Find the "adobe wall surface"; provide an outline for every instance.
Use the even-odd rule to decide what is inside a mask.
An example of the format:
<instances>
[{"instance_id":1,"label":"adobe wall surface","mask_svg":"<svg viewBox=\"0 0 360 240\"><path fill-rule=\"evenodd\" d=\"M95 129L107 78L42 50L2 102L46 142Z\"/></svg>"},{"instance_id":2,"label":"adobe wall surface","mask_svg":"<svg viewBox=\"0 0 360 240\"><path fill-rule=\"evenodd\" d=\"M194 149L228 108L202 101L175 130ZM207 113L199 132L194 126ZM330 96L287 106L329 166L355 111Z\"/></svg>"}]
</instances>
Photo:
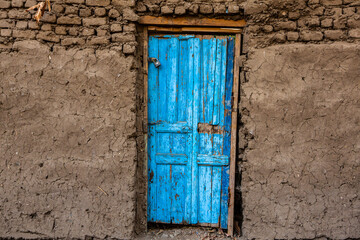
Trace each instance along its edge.
<instances>
[{"instance_id":1,"label":"adobe wall surface","mask_svg":"<svg viewBox=\"0 0 360 240\"><path fill-rule=\"evenodd\" d=\"M53 237L70 238L99 237L130 238L146 230L146 170L143 164L145 144L143 140L143 86L141 62L141 32L136 29L136 23L141 15L166 16L191 16L233 19L247 19L242 54L248 57L241 76L241 97L239 119L239 137L236 191L236 220L245 238L265 239L280 238L285 239L327 237L335 239L360 238L359 208L359 130L360 2L356 0L211 0L52 0L52 13L46 12L38 26L24 10L38 2L35 0L0 0L0 191L0 237L49 238Z\"/></svg>"},{"instance_id":2,"label":"adobe wall surface","mask_svg":"<svg viewBox=\"0 0 360 240\"><path fill-rule=\"evenodd\" d=\"M252 138L248 144L242 164L243 234L248 239L309 239L324 237L332 239L360 238L360 232L360 157L360 100L360 44L338 44L291 44L251 50L246 64L248 81L242 85L241 106L248 114L242 116L242 120Z\"/></svg>"},{"instance_id":3,"label":"adobe wall surface","mask_svg":"<svg viewBox=\"0 0 360 240\"><path fill-rule=\"evenodd\" d=\"M34 40L14 42L11 53L0 53L0 147L0 189L0 237L47 238L83 238L87 235L102 238L109 236L119 238L130 238L133 234L135 215L135 172L136 168L135 113L135 73L132 69L133 57L124 55L114 50L76 49L66 49L62 47L49 47Z\"/></svg>"}]
</instances>

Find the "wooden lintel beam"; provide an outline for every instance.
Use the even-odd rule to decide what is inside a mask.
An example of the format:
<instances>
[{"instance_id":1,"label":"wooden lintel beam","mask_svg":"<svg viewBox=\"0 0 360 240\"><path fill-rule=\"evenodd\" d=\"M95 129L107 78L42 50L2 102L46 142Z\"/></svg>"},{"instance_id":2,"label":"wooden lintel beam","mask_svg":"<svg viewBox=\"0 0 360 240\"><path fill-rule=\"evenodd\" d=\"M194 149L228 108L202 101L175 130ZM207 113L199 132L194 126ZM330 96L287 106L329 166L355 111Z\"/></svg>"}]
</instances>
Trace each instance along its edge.
<instances>
[{"instance_id":1,"label":"wooden lintel beam","mask_svg":"<svg viewBox=\"0 0 360 240\"><path fill-rule=\"evenodd\" d=\"M195 26L218 27L244 27L246 24L245 20L241 19L242 20L237 20L215 19L207 18L185 17L179 17L175 18L169 17L162 17L146 16L142 16L139 20L140 25L141 24L148 25L158 25L181 26Z\"/></svg>"},{"instance_id":2,"label":"wooden lintel beam","mask_svg":"<svg viewBox=\"0 0 360 240\"><path fill-rule=\"evenodd\" d=\"M229 28L209 27L171 27L153 26L149 26L147 31L154 32L176 32L180 33L185 32L193 33L191 32L200 33L232 33L234 34L243 32L241 28Z\"/></svg>"}]
</instances>

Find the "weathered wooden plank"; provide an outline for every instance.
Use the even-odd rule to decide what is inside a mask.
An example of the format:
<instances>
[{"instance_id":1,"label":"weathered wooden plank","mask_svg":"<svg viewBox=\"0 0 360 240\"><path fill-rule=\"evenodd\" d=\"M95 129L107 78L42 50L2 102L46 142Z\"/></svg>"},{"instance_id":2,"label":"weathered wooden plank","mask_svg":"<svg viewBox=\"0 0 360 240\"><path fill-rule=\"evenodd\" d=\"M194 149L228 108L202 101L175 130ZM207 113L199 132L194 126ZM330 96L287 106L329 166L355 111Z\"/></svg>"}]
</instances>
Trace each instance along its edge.
<instances>
[{"instance_id":1,"label":"weathered wooden plank","mask_svg":"<svg viewBox=\"0 0 360 240\"><path fill-rule=\"evenodd\" d=\"M153 26L149 26L148 29L152 32L157 32L180 33L226 33L231 34L242 33L243 30L240 28L230 28L210 27L171 27Z\"/></svg>"},{"instance_id":2,"label":"weathered wooden plank","mask_svg":"<svg viewBox=\"0 0 360 240\"><path fill-rule=\"evenodd\" d=\"M178 83L178 71L179 65L178 67L179 44L179 40L176 38L172 38L168 40L169 44L169 48L166 54L167 63L167 65L161 69L164 69L167 77L167 99L168 103L167 108L168 106L168 111L167 115L169 123L173 123L177 122L177 108L176 110L177 105Z\"/></svg>"},{"instance_id":3,"label":"weathered wooden plank","mask_svg":"<svg viewBox=\"0 0 360 240\"><path fill-rule=\"evenodd\" d=\"M169 223L171 222L171 188L169 183L171 183L172 166L170 165L164 165L158 164L157 167L157 205L156 222Z\"/></svg>"},{"instance_id":4,"label":"weathered wooden plank","mask_svg":"<svg viewBox=\"0 0 360 240\"><path fill-rule=\"evenodd\" d=\"M231 131L231 109L232 105L231 102L233 82L233 72L234 66L233 68L234 48L234 41L233 37L229 37L227 41L228 41L227 53L226 76L225 86L224 105L225 108L224 113L224 128L225 132L223 150L223 155L230 156ZM227 216L228 216L229 180L229 166L224 166L222 169L222 181L221 204L221 228L227 229L228 224L228 220Z\"/></svg>"},{"instance_id":5,"label":"weathered wooden plank","mask_svg":"<svg viewBox=\"0 0 360 240\"><path fill-rule=\"evenodd\" d=\"M199 133L196 131L199 120L200 106L200 94L201 84L200 80L201 74L200 66L201 60L200 56L201 52L201 46L200 39L197 35L192 43L193 55L193 74L194 88L192 96L194 97L193 104L193 124L192 126L195 131L193 133L192 149L193 153L192 152L193 157L192 162L192 180L193 178L192 187L192 191L191 204L192 202L191 211L191 224L197 224L199 219L198 218L199 185L199 167L196 162L199 151Z\"/></svg>"},{"instance_id":6,"label":"weathered wooden plank","mask_svg":"<svg viewBox=\"0 0 360 240\"><path fill-rule=\"evenodd\" d=\"M212 167L206 166L199 166L199 200L198 198L199 204L199 213L198 219L199 217L199 223L211 223L211 205L212 199L211 201L212 191Z\"/></svg>"},{"instance_id":7,"label":"weathered wooden plank","mask_svg":"<svg viewBox=\"0 0 360 240\"><path fill-rule=\"evenodd\" d=\"M221 207L220 209L221 185L221 167L216 166L212 166L212 181L211 210L211 222L209 223L215 224L219 224L220 218L220 213Z\"/></svg>"},{"instance_id":8,"label":"weathered wooden plank","mask_svg":"<svg viewBox=\"0 0 360 240\"><path fill-rule=\"evenodd\" d=\"M138 22L141 24L148 25L161 25L184 26L200 26L223 27L244 27L246 24L245 20L241 19L242 20L237 20L215 19L208 18L186 17L179 17L175 18L171 17L161 17L145 16L140 17L140 18Z\"/></svg>"},{"instance_id":9,"label":"weathered wooden plank","mask_svg":"<svg viewBox=\"0 0 360 240\"><path fill-rule=\"evenodd\" d=\"M186 197L185 194L186 180L186 176L187 174L185 170L186 166L180 165L172 165L171 179L171 223L173 223L178 224L183 222L184 218L185 201Z\"/></svg>"},{"instance_id":10,"label":"weathered wooden plank","mask_svg":"<svg viewBox=\"0 0 360 240\"><path fill-rule=\"evenodd\" d=\"M149 140L148 145L147 153L148 161L148 221L154 221L156 218L156 181L157 175L155 158L156 150L156 141L155 136L156 132L154 126L149 126L148 133ZM156 84L158 75L157 70L154 66L149 66L148 87L149 90L148 95L148 122L156 121L157 111L156 103L157 93L157 88ZM158 57L158 39L150 37L149 40L149 54L153 55L154 57ZM147 60L148 59L144 59L144 65L148 67ZM145 79L147 85L147 79Z\"/></svg>"},{"instance_id":11,"label":"weathered wooden plank","mask_svg":"<svg viewBox=\"0 0 360 240\"><path fill-rule=\"evenodd\" d=\"M239 60L238 56L240 56L241 38L241 34L236 34L235 43L235 58L234 65L233 100L232 122L231 133L231 146L230 163L229 194L229 202L228 225L228 234L233 237L233 225L234 217L235 185L235 175L236 153L236 148L237 126L237 114L238 116L237 109L238 102L239 84Z\"/></svg>"}]
</instances>

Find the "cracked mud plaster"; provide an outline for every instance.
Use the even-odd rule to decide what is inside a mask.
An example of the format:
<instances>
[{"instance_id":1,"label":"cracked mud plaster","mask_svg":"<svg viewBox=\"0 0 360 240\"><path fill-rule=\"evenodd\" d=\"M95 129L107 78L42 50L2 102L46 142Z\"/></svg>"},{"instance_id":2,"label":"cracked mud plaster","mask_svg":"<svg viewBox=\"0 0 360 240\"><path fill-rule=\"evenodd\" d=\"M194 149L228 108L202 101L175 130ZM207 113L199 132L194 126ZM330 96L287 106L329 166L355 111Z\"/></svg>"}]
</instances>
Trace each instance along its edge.
<instances>
[{"instance_id":1,"label":"cracked mud plaster","mask_svg":"<svg viewBox=\"0 0 360 240\"><path fill-rule=\"evenodd\" d=\"M323 237L333 239L360 238L360 100L360 45L343 43L327 45L322 44L316 45L312 44L304 45L297 44L267 47L263 49L250 50L247 65L247 82L242 85L241 104L243 109L247 109L250 114L242 118L246 128L255 136L249 143L245 154L246 158L242 166L242 189L244 218L243 227L244 237L248 239L309 239Z\"/></svg>"},{"instance_id":2,"label":"cracked mud plaster","mask_svg":"<svg viewBox=\"0 0 360 240\"><path fill-rule=\"evenodd\" d=\"M0 53L0 157L0 229L1 237L30 238L84 238L86 235L101 238L108 236L119 238L130 238L133 233L135 214L135 186L136 144L134 136L135 129L135 86L136 74L132 69L134 58L112 50L76 49L68 49L56 47L52 50L36 41L15 42L12 53Z\"/></svg>"}]
</instances>

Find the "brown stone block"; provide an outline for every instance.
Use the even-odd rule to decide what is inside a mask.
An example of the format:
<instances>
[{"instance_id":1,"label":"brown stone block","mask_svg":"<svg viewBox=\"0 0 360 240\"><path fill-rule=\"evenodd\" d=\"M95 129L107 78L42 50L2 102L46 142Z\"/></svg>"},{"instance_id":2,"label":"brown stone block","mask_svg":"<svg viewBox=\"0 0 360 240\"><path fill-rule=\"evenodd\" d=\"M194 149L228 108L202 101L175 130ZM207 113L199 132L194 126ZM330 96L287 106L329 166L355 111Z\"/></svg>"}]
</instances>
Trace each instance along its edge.
<instances>
[{"instance_id":1,"label":"brown stone block","mask_svg":"<svg viewBox=\"0 0 360 240\"><path fill-rule=\"evenodd\" d=\"M95 15L101 17L106 15L106 9L104 8L96 8L94 12Z\"/></svg>"},{"instance_id":2,"label":"brown stone block","mask_svg":"<svg viewBox=\"0 0 360 240\"><path fill-rule=\"evenodd\" d=\"M55 29L55 33L59 35L66 35L67 33L66 28L62 26L57 26Z\"/></svg>"},{"instance_id":3,"label":"brown stone block","mask_svg":"<svg viewBox=\"0 0 360 240\"><path fill-rule=\"evenodd\" d=\"M321 27L332 27L333 23L333 20L331 19L325 19L321 21Z\"/></svg>"},{"instance_id":4,"label":"brown stone block","mask_svg":"<svg viewBox=\"0 0 360 240\"><path fill-rule=\"evenodd\" d=\"M342 5L342 0L321 0L321 4L325 5L326 6L337 6Z\"/></svg>"},{"instance_id":5,"label":"brown stone block","mask_svg":"<svg viewBox=\"0 0 360 240\"><path fill-rule=\"evenodd\" d=\"M25 4L25 8L28 8L37 4L37 1L35 0L26 0Z\"/></svg>"},{"instance_id":6,"label":"brown stone block","mask_svg":"<svg viewBox=\"0 0 360 240\"><path fill-rule=\"evenodd\" d=\"M134 0L112 0L112 4L115 6L130 7L134 7L136 5L136 1Z\"/></svg>"},{"instance_id":7,"label":"brown stone block","mask_svg":"<svg viewBox=\"0 0 360 240\"><path fill-rule=\"evenodd\" d=\"M1 9L10 8L10 1L4 0L0 0L0 9L3 8Z\"/></svg>"},{"instance_id":8,"label":"brown stone block","mask_svg":"<svg viewBox=\"0 0 360 240\"><path fill-rule=\"evenodd\" d=\"M59 24L74 25L81 25L81 18L76 16L77 17L62 16L57 19L57 23Z\"/></svg>"},{"instance_id":9,"label":"brown stone block","mask_svg":"<svg viewBox=\"0 0 360 240\"><path fill-rule=\"evenodd\" d=\"M209 14L213 13L213 9L212 5L206 4L201 4L200 7L200 13L205 14Z\"/></svg>"},{"instance_id":10,"label":"brown stone block","mask_svg":"<svg viewBox=\"0 0 360 240\"><path fill-rule=\"evenodd\" d=\"M67 6L65 10L65 14L68 15L73 14L77 15L78 13L78 7L72 6Z\"/></svg>"},{"instance_id":11,"label":"brown stone block","mask_svg":"<svg viewBox=\"0 0 360 240\"><path fill-rule=\"evenodd\" d=\"M133 34L117 33L113 34L112 35L112 41L115 42L133 42L137 39L135 39L135 35Z\"/></svg>"},{"instance_id":12,"label":"brown stone block","mask_svg":"<svg viewBox=\"0 0 360 240\"><path fill-rule=\"evenodd\" d=\"M123 29L121 24L112 24L110 27L110 31L113 32L122 32Z\"/></svg>"},{"instance_id":13,"label":"brown stone block","mask_svg":"<svg viewBox=\"0 0 360 240\"><path fill-rule=\"evenodd\" d=\"M31 18L31 14L29 12L25 12L24 10L13 9L8 12L8 16L9 18L18 19L29 19Z\"/></svg>"},{"instance_id":14,"label":"brown stone block","mask_svg":"<svg viewBox=\"0 0 360 240\"><path fill-rule=\"evenodd\" d=\"M82 35L86 36L90 36L95 34L95 30L93 29L85 28L84 30L83 28Z\"/></svg>"},{"instance_id":15,"label":"brown stone block","mask_svg":"<svg viewBox=\"0 0 360 240\"><path fill-rule=\"evenodd\" d=\"M7 18L7 12L5 11L0 11L0 19L4 19Z\"/></svg>"},{"instance_id":16,"label":"brown stone block","mask_svg":"<svg viewBox=\"0 0 360 240\"><path fill-rule=\"evenodd\" d=\"M175 15L182 15L186 13L186 10L184 6L177 6L175 9Z\"/></svg>"},{"instance_id":17,"label":"brown stone block","mask_svg":"<svg viewBox=\"0 0 360 240\"><path fill-rule=\"evenodd\" d=\"M288 22L280 22L275 25L275 30L296 30L297 26L296 22L290 21L286 21Z\"/></svg>"},{"instance_id":18,"label":"brown stone block","mask_svg":"<svg viewBox=\"0 0 360 240\"><path fill-rule=\"evenodd\" d=\"M79 4L83 4L85 0L65 0L65 3L70 3Z\"/></svg>"},{"instance_id":19,"label":"brown stone block","mask_svg":"<svg viewBox=\"0 0 360 240\"><path fill-rule=\"evenodd\" d=\"M74 45L83 45L85 44L85 40L81 38L66 38L61 40L61 45L65 46Z\"/></svg>"},{"instance_id":20,"label":"brown stone block","mask_svg":"<svg viewBox=\"0 0 360 240\"><path fill-rule=\"evenodd\" d=\"M343 31L339 30L326 30L324 33L325 38L332 40L339 40L345 37L345 35Z\"/></svg>"},{"instance_id":21,"label":"brown stone block","mask_svg":"<svg viewBox=\"0 0 360 240\"><path fill-rule=\"evenodd\" d=\"M34 39L35 37L35 32L31 30L14 30L13 33L13 37L18 38Z\"/></svg>"},{"instance_id":22,"label":"brown stone block","mask_svg":"<svg viewBox=\"0 0 360 240\"><path fill-rule=\"evenodd\" d=\"M6 37L10 37L12 33L12 30L10 29L1 29L0 34L1 36Z\"/></svg>"},{"instance_id":23,"label":"brown stone block","mask_svg":"<svg viewBox=\"0 0 360 240\"><path fill-rule=\"evenodd\" d=\"M360 29L353 29L349 31L349 36L353 38L360 38Z\"/></svg>"},{"instance_id":24,"label":"brown stone block","mask_svg":"<svg viewBox=\"0 0 360 240\"><path fill-rule=\"evenodd\" d=\"M123 47L123 53L128 54L133 54L135 52L136 48L136 46L128 44L124 44Z\"/></svg>"},{"instance_id":25,"label":"brown stone block","mask_svg":"<svg viewBox=\"0 0 360 240\"><path fill-rule=\"evenodd\" d=\"M165 5L166 6L161 7L161 13L164 14L172 14L174 10L172 7Z\"/></svg>"},{"instance_id":26,"label":"brown stone block","mask_svg":"<svg viewBox=\"0 0 360 240\"><path fill-rule=\"evenodd\" d=\"M301 30L300 35L301 40L306 41L319 41L323 39L323 33L318 31L302 31Z\"/></svg>"},{"instance_id":27,"label":"brown stone block","mask_svg":"<svg viewBox=\"0 0 360 240\"><path fill-rule=\"evenodd\" d=\"M223 4L218 4L216 5L215 5L214 9L214 13L217 14L225 14L226 12L226 6Z\"/></svg>"},{"instance_id":28,"label":"brown stone block","mask_svg":"<svg viewBox=\"0 0 360 240\"><path fill-rule=\"evenodd\" d=\"M15 26L15 25L14 21L6 19L2 19L4 20L0 20L0 28L11 28Z\"/></svg>"},{"instance_id":29,"label":"brown stone block","mask_svg":"<svg viewBox=\"0 0 360 240\"><path fill-rule=\"evenodd\" d=\"M31 29L40 29L40 27L37 23L37 22L33 20L34 21L29 21L28 23L28 27Z\"/></svg>"},{"instance_id":30,"label":"brown stone block","mask_svg":"<svg viewBox=\"0 0 360 240\"><path fill-rule=\"evenodd\" d=\"M110 18L116 18L120 16L120 13L115 9L111 9L108 14Z\"/></svg>"},{"instance_id":31,"label":"brown stone block","mask_svg":"<svg viewBox=\"0 0 360 240\"><path fill-rule=\"evenodd\" d=\"M360 19L356 20L357 19L349 19L347 22L347 26L351 28L360 28Z\"/></svg>"},{"instance_id":32,"label":"brown stone block","mask_svg":"<svg viewBox=\"0 0 360 240\"><path fill-rule=\"evenodd\" d=\"M140 18L139 17L132 9L128 8L127 8L123 10L123 19L126 20L132 21L136 21Z\"/></svg>"},{"instance_id":33,"label":"brown stone block","mask_svg":"<svg viewBox=\"0 0 360 240\"><path fill-rule=\"evenodd\" d=\"M39 39L46 41L53 42L60 42L60 37L55 34L54 32L50 31L41 31L37 34L36 38Z\"/></svg>"},{"instance_id":34,"label":"brown stone block","mask_svg":"<svg viewBox=\"0 0 360 240\"><path fill-rule=\"evenodd\" d=\"M88 44L91 45L105 45L109 44L109 39L106 37L93 37L95 38L91 38L89 41L88 39Z\"/></svg>"},{"instance_id":35,"label":"brown stone block","mask_svg":"<svg viewBox=\"0 0 360 240\"><path fill-rule=\"evenodd\" d=\"M53 14L45 13L43 17L41 19L42 22L51 23L56 23L57 18L55 14Z\"/></svg>"},{"instance_id":36,"label":"brown stone block","mask_svg":"<svg viewBox=\"0 0 360 240\"><path fill-rule=\"evenodd\" d=\"M86 0L86 5L91 6L108 6L110 4L110 0Z\"/></svg>"},{"instance_id":37,"label":"brown stone block","mask_svg":"<svg viewBox=\"0 0 360 240\"><path fill-rule=\"evenodd\" d=\"M287 40L292 41L297 41L299 38L299 33L297 32L289 32L285 35L287 35Z\"/></svg>"},{"instance_id":38,"label":"brown stone block","mask_svg":"<svg viewBox=\"0 0 360 240\"><path fill-rule=\"evenodd\" d=\"M16 28L19 29L26 29L28 26L28 22L26 21L18 21L16 24Z\"/></svg>"},{"instance_id":39,"label":"brown stone block","mask_svg":"<svg viewBox=\"0 0 360 240\"><path fill-rule=\"evenodd\" d=\"M91 15L91 9L87 8L85 9L80 9L79 14L79 16L84 17L92 16Z\"/></svg>"},{"instance_id":40,"label":"brown stone block","mask_svg":"<svg viewBox=\"0 0 360 240\"><path fill-rule=\"evenodd\" d=\"M14 7L23 7L23 0L12 0L11 2L11 6Z\"/></svg>"},{"instance_id":41,"label":"brown stone block","mask_svg":"<svg viewBox=\"0 0 360 240\"><path fill-rule=\"evenodd\" d=\"M106 18L86 18L84 19L83 20L83 25L86 26L98 26L106 24Z\"/></svg>"}]
</instances>

